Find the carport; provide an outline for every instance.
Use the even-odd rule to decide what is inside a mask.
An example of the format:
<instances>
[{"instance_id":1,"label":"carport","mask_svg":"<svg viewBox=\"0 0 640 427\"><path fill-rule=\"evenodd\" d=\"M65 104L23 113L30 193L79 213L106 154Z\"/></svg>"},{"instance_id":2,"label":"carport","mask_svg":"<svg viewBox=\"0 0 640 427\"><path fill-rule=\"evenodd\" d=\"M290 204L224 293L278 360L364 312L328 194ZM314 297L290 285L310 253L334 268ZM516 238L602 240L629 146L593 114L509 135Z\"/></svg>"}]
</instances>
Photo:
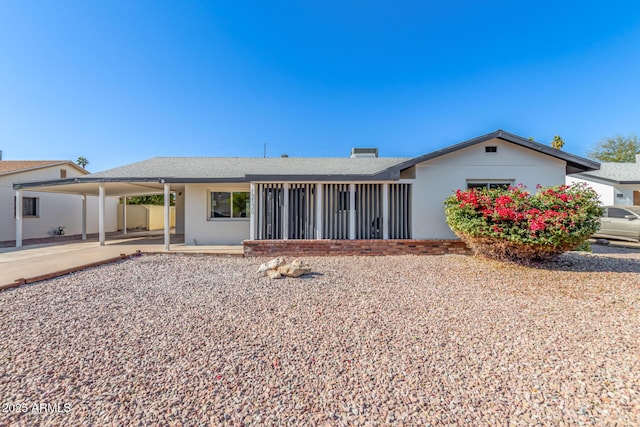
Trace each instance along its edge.
<instances>
[{"instance_id":1,"label":"carport","mask_svg":"<svg viewBox=\"0 0 640 427\"><path fill-rule=\"evenodd\" d=\"M98 224L99 246L105 246L105 197L123 197L124 221L123 231L126 235L126 198L132 196L138 196L164 194L164 247L166 251L170 251L170 199L171 191L181 195L184 190L184 183L172 182L164 178L103 178L91 176L14 184L17 206L22 206L22 194L23 190L42 192L70 194L82 196L82 239L86 241L87 233L87 196L98 196ZM23 219L22 210L16 209L16 247L22 247L22 235ZM184 217L184 205L179 209L176 196L176 216Z\"/></svg>"}]
</instances>

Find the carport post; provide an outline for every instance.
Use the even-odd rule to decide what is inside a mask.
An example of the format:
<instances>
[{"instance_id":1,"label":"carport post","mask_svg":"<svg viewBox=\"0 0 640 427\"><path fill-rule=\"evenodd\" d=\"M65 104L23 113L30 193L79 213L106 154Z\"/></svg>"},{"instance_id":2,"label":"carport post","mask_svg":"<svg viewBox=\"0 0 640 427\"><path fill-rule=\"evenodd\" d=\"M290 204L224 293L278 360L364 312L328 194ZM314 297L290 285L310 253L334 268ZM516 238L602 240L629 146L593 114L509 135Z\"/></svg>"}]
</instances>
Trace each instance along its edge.
<instances>
[{"instance_id":1,"label":"carport post","mask_svg":"<svg viewBox=\"0 0 640 427\"><path fill-rule=\"evenodd\" d=\"M15 202L16 202L15 206L16 228L16 240L15 247L17 248L22 247L22 239L23 223L22 219L23 215L23 205L22 190L16 190Z\"/></svg>"},{"instance_id":2,"label":"carport post","mask_svg":"<svg viewBox=\"0 0 640 427\"><path fill-rule=\"evenodd\" d=\"M170 187L168 183L164 183L164 241L165 251L170 252Z\"/></svg>"},{"instance_id":3,"label":"carport post","mask_svg":"<svg viewBox=\"0 0 640 427\"><path fill-rule=\"evenodd\" d=\"M105 184L100 182L99 187L99 222L99 246L105 246L105 188Z\"/></svg>"},{"instance_id":4,"label":"carport post","mask_svg":"<svg viewBox=\"0 0 640 427\"><path fill-rule=\"evenodd\" d=\"M86 194L82 194L82 240L86 240L87 238L87 198Z\"/></svg>"},{"instance_id":5,"label":"carport post","mask_svg":"<svg viewBox=\"0 0 640 427\"><path fill-rule=\"evenodd\" d=\"M123 234L126 235L127 233L127 196L123 196L122 198L123 212L122 219L123 217Z\"/></svg>"}]
</instances>

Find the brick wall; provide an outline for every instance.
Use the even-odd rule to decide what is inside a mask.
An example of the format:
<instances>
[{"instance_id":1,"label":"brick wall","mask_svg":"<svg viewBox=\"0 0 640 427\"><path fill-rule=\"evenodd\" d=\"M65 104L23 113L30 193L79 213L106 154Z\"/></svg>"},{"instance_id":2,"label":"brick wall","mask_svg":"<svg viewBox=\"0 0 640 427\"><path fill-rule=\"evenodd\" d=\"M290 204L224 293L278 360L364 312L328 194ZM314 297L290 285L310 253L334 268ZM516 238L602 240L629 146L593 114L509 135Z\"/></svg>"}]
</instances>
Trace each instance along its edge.
<instances>
[{"instance_id":1,"label":"brick wall","mask_svg":"<svg viewBox=\"0 0 640 427\"><path fill-rule=\"evenodd\" d=\"M409 254L422 255L471 254L470 250L461 240L285 240L244 240L244 257L271 256L328 256L351 255L404 255Z\"/></svg>"}]
</instances>

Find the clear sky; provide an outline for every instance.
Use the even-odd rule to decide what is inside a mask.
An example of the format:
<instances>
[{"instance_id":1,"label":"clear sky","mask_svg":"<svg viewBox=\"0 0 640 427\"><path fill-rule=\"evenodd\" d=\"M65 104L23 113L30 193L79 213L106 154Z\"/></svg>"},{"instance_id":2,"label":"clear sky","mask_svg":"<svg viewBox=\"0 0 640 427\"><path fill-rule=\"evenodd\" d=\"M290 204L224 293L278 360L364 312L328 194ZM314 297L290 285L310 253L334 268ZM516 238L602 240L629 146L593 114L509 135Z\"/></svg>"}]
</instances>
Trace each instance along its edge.
<instances>
[{"instance_id":1,"label":"clear sky","mask_svg":"<svg viewBox=\"0 0 640 427\"><path fill-rule=\"evenodd\" d=\"M88 169L94 172L156 156L262 156L265 142L268 155L347 157L351 147L378 147L382 156L417 156L500 128L548 144L556 133L565 139L565 150L582 156L605 135L640 133L640 1L522 1L432 0L412 1L297 1L27 0L0 0L0 146L4 160L89 158Z\"/></svg>"}]
</instances>

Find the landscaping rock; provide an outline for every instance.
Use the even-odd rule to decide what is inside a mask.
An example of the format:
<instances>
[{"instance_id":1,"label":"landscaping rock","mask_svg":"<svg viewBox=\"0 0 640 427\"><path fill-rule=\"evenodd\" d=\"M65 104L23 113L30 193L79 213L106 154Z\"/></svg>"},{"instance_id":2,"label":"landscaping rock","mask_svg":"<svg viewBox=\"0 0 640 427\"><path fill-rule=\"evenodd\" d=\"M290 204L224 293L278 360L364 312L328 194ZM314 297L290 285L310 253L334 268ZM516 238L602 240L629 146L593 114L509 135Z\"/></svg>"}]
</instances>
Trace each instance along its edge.
<instances>
[{"instance_id":1,"label":"landscaping rock","mask_svg":"<svg viewBox=\"0 0 640 427\"><path fill-rule=\"evenodd\" d=\"M261 264L259 268L258 269L258 274L262 276L266 276L268 271L271 270L275 270L280 266L284 264L285 264L285 262L284 258L279 257L274 259L273 259L266 263Z\"/></svg>"},{"instance_id":2,"label":"landscaping rock","mask_svg":"<svg viewBox=\"0 0 640 427\"><path fill-rule=\"evenodd\" d=\"M290 264L286 264L278 267L277 270L279 274L289 277L298 277L304 274L307 274L311 272L311 267L307 265L301 260L293 260Z\"/></svg>"},{"instance_id":3,"label":"landscaping rock","mask_svg":"<svg viewBox=\"0 0 640 427\"><path fill-rule=\"evenodd\" d=\"M266 274L270 279L281 279L282 277L282 276L278 271L274 270L268 270L267 269Z\"/></svg>"}]
</instances>

